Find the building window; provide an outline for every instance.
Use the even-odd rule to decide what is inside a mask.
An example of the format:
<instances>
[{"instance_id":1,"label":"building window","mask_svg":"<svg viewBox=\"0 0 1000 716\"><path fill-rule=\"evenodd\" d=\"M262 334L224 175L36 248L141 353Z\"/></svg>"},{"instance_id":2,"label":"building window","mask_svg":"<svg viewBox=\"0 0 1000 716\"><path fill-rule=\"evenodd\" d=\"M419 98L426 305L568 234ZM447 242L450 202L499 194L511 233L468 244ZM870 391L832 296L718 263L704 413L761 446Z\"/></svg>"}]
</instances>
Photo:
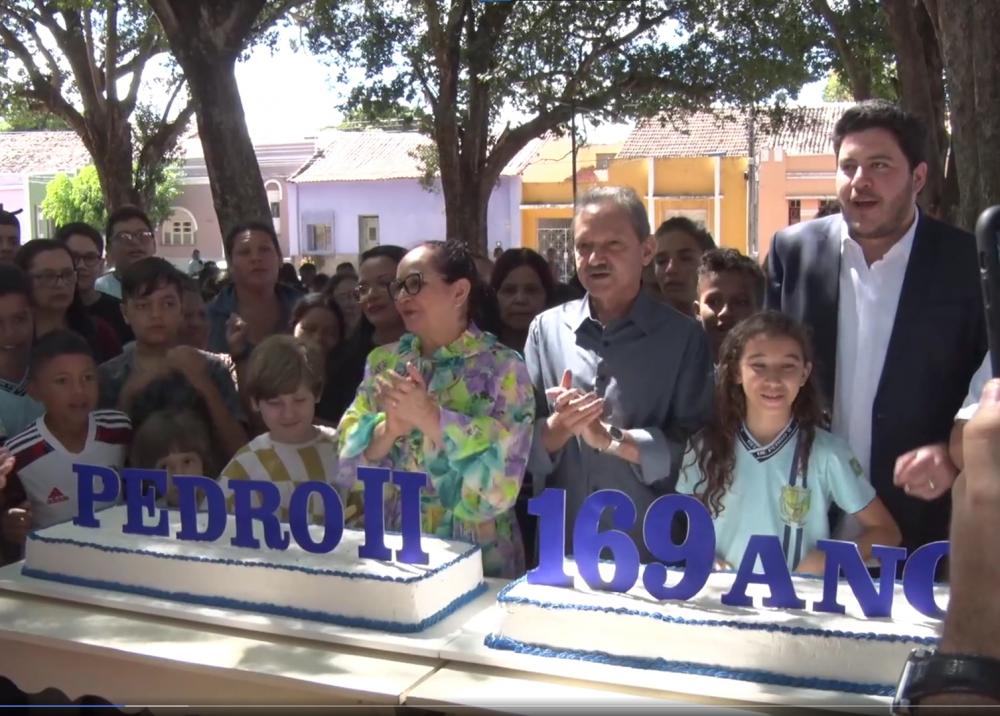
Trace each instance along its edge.
<instances>
[{"instance_id":1,"label":"building window","mask_svg":"<svg viewBox=\"0 0 1000 716\"><path fill-rule=\"evenodd\" d=\"M192 213L183 207L173 207L172 214L161 226L161 244L165 246L192 246L196 244L197 225Z\"/></svg>"},{"instance_id":2,"label":"building window","mask_svg":"<svg viewBox=\"0 0 1000 716\"><path fill-rule=\"evenodd\" d=\"M275 180L268 180L265 184L270 210L276 232L280 232L281 203L283 194L281 184Z\"/></svg>"},{"instance_id":3,"label":"building window","mask_svg":"<svg viewBox=\"0 0 1000 716\"><path fill-rule=\"evenodd\" d=\"M333 252L334 245L333 236L333 226L330 224L306 224L306 248L308 253L323 254L328 254Z\"/></svg>"},{"instance_id":4,"label":"building window","mask_svg":"<svg viewBox=\"0 0 1000 716\"><path fill-rule=\"evenodd\" d=\"M691 221L700 228L707 231L708 211L704 209L668 209L663 212L663 217L661 222L676 217L685 217Z\"/></svg>"},{"instance_id":5,"label":"building window","mask_svg":"<svg viewBox=\"0 0 1000 716\"><path fill-rule=\"evenodd\" d=\"M35 220L35 224L36 234L35 238L51 238L55 232L55 226L54 222L44 217L40 206L34 206Z\"/></svg>"},{"instance_id":6,"label":"building window","mask_svg":"<svg viewBox=\"0 0 1000 716\"><path fill-rule=\"evenodd\" d=\"M611 160L617 156L613 153L597 153L596 155L595 170L608 170Z\"/></svg>"},{"instance_id":7,"label":"building window","mask_svg":"<svg viewBox=\"0 0 1000 716\"><path fill-rule=\"evenodd\" d=\"M379 218L376 214L372 216L359 216L359 254L379 245Z\"/></svg>"},{"instance_id":8,"label":"building window","mask_svg":"<svg viewBox=\"0 0 1000 716\"><path fill-rule=\"evenodd\" d=\"M539 219L537 229L537 244L540 252L555 269L555 273L559 281L565 283L571 274L571 269L574 259L573 254L574 248L573 243L572 218L557 218L555 219Z\"/></svg>"},{"instance_id":9,"label":"building window","mask_svg":"<svg viewBox=\"0 0 1000 716\"><path fill-rule=\"evenodd\" d=\"M801 221L801 200L793 199L788 201L788 224L790 225L798 223Z\"/></svg>"}]
</instances>

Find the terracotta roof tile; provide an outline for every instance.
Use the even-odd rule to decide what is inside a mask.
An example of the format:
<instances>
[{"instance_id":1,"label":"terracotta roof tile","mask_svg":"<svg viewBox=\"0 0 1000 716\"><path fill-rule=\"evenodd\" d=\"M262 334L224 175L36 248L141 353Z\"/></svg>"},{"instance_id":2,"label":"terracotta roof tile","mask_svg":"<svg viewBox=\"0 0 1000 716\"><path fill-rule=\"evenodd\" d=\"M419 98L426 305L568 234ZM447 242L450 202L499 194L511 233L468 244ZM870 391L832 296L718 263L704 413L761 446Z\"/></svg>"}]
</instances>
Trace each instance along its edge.
<instances>
[{"instance_id":1,"label":"terracotta roof tile","mask_svg":"<svg viewBox=\"0 0 1000 716\"><path fill-rule=\"evenodd\" d=\"M714 112L695 112L670 116L666 115L641 121L632 132L618 154L618 158L663 157L694 157L720 153L729 156L747 156L747 133L745 116L736 110L727 109ZM765 118L758 126L758 142L760 148L779 148L790 154L826 154L832 151L830 139L834 125L849 103L830 103L821 106L789 108L787 121L772 132Z\"/></svg>"},{"instance_id":2,"label":"terracotta roof tile","mask_svg":"<svg viewBox=\"0 0 1000 716\"><path fill-rule=\"evenodd\" d=\"M0 173L13 174L43 174L59 172L74 172L84 166L92 163L92 158L76 133L71 131L16 131L12 132L0 132Z\"/></svg>"}]
</instances>

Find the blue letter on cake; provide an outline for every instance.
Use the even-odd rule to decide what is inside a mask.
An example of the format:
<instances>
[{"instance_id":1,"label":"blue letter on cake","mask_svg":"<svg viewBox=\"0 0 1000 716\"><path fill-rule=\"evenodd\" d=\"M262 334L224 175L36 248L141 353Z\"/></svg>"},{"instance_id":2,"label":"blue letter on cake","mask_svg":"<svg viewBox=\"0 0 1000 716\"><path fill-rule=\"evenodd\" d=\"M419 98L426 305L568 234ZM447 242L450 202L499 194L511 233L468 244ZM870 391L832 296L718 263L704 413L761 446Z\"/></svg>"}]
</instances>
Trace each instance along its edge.
<instances>
[{"instance_id":1,"label":"blue letter on cake","mask_svg":"<svg viewBox=\"0 0 1000 716\"><path fill-rule=\"evenodd\" d=\"M178 539L194 541L215 541L224 534L226 523L226 509L224 492L215 480L202 476L185 476L175 475L173 479L178 495L181 528L176 535ZM204 532L199 532L197 524L198 508L197 492L201 488L205 499L205 512L207 516L207 523Z\"/></svg>"},{"instance_id":2,"label":"blue letter on cake","mask_svg":"<svg viewBox=\"0 0 1000 716\"><path fill-rule=\"evenodd\" d=\"M928 617L944 619L944 612L937 605L934 593L934 576L939 561L949 553L949 541L939 541L926 544L914 551L905 565L903 573L903 582L904 594L913 608Z\"/></svg>"},{"instance_id":3,"label":"blue letter on cake","mask_svg":"<svg viewBox=\"0 0 1000 716\"><path fill-rule=\"evenodd\" d=\"M855 543L822 539L817 541L816 547L826 553L823 596L822 601L813 604L814 611L844 614L847 608L837 600L838 580L842 570L864 614L870 618L891 616L894 593L894 578L898 561L906 558L906 548L897 547L873 546L871 555L878 559L880 564L879 590L877 590Z\"/></svg>"},{"instance_id":4,"label":"blue letter on cake","mask_svg":"<svg viewBox=\"0 0 1000 716\"><path fill-rule=\"evenodd\" d=\"M230 479L228 484L234 495L235 535L230 541L233 546L260 549L260 543L253 533L253 521L259 521L263 527L265 543L269 549L286 550L290 543L290 535L282 531L280 521L274 513L279 508L281 499L278 487L269 481L238 479ZM256 508L251 501L254 492L258 493L260 498L260 506Z\"/></svg>"},{"instance_id":5,"label":"blue letter on cake","mask_svg":"<svg viewBox=\"0 0 1000 716\"><path fill-rule=\"evenodd\" d=\"M83 527L99 527L100 523L95 516L95 502L110 502L116 499L119 493L120 487L118 475L110 467L78 464L72 466L78 482L78 511L77 516L73 518L73 524ZM102 487L96 490L94 483L94 477L100 478Z\"/></svg>"},{"instance_id":6,"label":"blue letter on cake","mask_svg":"<svg viewBox=\"0 0 1000 716\"><path fill-rule=\"evenodd\" d=\"M384 485L390 481L391 471L384 468L358 467L357 472L358 480L364 484L363 497L365 542L358 549L358 557L386 561L391 560L391 552L385 544L384 531L383 497Z\"/></svg>"},{"instance_id":7,"label":"blue letter on cake","mask_svg":"<svg viewBox=\"0 0 1000 716\"><path fill-rule=\"evenodd\" d=\"M327 553L333 551L339 543L342 537L344 526L343 507L340 497L332 486L324 482L314 481L307 481L296 486L292 494L289 507L289 524L292 536L303 550L313 553ZM310 532L309 499L314 492L324 505L324 534L322 540L315 543Z\"/></svg>"},{"instance_id":8,"label":"blue letter on cake","mask_svg":"<svg viewBox=\"0 0 1000 716\"><path fill-rule=\"evenodd\" d=\"M764 606L797 609L803 609L806 603L797 597L778 537L773 535L754 535L749 540L732 587L729 592L721 597L721 603L731 606L752 606L752 600L746 593L747 586L751 583L766 584L770 590L770 597L763 599ZM760 574L753 572L758 555L764 571Z\"/></svg>"},{"instance_id":9,"label":"blue letter on cake","mask_svg":"<svg viewBox=\"0 0 1000 716\"><path fill-rule=\"evenodd\" d=\"M122 533L155 536L169 536L169 524L166 511L160 509L158 521L149 527L144 522L144 512L151 517L157 515L156 494L167 494L167 474L165 470L157 470L126 468L122 473L123 488L125 493L127 509L127 519L122 529Z\"/></svg>"},{"instance_id":10,"label":"blue letter on cake","mask_svg":"<svg viewBox=\"0 0 1000 716\"><path fill-rule=\"evenodd\" d=\"M402 546L395 554L395 560L400 562L423 565L429 563L429 555L421 549L421 509L420 490L426 486L427 480L426 474L400 471L393 471L392 480L400 489Z\"/></svg>"}]
</instances>

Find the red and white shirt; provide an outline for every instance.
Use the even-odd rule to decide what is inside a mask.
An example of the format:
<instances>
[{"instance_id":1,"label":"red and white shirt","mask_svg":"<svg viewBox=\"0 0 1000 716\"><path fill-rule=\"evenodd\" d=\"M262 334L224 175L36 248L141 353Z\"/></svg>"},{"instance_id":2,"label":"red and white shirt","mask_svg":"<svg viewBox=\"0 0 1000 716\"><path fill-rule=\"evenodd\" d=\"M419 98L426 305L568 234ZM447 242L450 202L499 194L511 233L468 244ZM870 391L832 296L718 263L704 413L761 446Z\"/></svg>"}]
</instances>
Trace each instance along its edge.
<instances>
[{"instance_id":1,"label":"red and white shirt","mask_svg":"<svg viewBox=\"0 0 1000 716\"><path fill-rule=\"evenodd\" d=\"M76 517L78 505L77 477L72 468L73 463L106 466L119 471L124 465L132 434L132 427L129 417L122 412L111 410L99 410L90 414L88 436L83 449L76 453L68 451L45 425L44 416L38 419L28 428L7 441L6 446L15 458L15 473L5 489L6 505L11 508L26 499L30 502L32 514L32 529L40 529ZM98 510L114 503L98 503Z\"/></svg>"}]
</instances>

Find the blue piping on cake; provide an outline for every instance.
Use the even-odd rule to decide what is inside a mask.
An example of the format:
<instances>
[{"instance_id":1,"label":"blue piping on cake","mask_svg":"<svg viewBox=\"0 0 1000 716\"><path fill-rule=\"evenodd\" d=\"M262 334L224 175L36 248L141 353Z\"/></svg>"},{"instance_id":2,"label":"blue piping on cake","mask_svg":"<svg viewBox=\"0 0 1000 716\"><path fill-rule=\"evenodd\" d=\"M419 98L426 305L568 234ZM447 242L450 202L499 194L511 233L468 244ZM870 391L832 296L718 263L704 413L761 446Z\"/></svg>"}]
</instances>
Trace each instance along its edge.
<instances>
[{"instance_id":1,"label":"blue piping on cake","mask_svg":"<svg viewBox=\"0 0 1000 716\"><path fill-rule=\"evenodd\" d=\"M259 562L188 555L166 554L151 550L135 549L111 546L76 539L48 537L39 533L31 533L28 537L28 541L36 541L47 544L61 544L93 549L107 553L122 554L135 554L155 558L250 568L264 568L304 573L311 575L358 579L408 584L426 579L456 564L480 551L480 547L475 545L455 558L434 568L413 576L398 577L353 571L335 570L265 562Z\"/></svg>"},{"instance_id":2,"label":"blue piping on cake","mask_svg":"<svg viewBox=\"0 0 1000 716\"><path fill-rule=\"evenodd\" d=\"M732 669L680 661L671 661L659 658L619 656L599 651L556 649L526 643L506 637L489 634L484 641L486 647L536 656L567 659L650 670L668 671L694 675L745 681L781 686L825 690L879 696L892 696L895 692L895 685L872 684L812 677L797 677L764 670L748 669Z\"/></svg>"},{"instance_id":3,"label":"blue piping on cake","mask_svg":"<svg viewBox=\"0 0 1000 716\"><path fill-rule=\"evenodd\" d=\"M526 578L522 577L503 587L498 594L497 603L529 606L543 609L590 612L599 612L624 616L635 616L673 624L696 626L722 627L745 630L786 633L791 635L895 643L908 643L931 646L938 644L938 638L908 635L881 634L870 632L851 632L810 627L789 626L772 622L744 622L736 620L708 619L691 619L668 615L654 611L561 602L549 602L522 597L512 597L508 593Z\"/></svg>"},{"instance_id":4,"label":"blue piping on cake","mask_svg":"<svg viewBox=\"0 0 1000 716\"><path fill-rule=\"evenodd\" d=\"M72 585L130 593L143 596L229 609L256 612L291 618L304 619L337 625L397 633L412 633L421 631L439 622L487 591L487 584L483 581L471 590L460 596L434 614L416 623L406 623L347 616L321 611L239 600L226 597L214 597L183 592L175 592L109 581L84 578L23 567L22 574L32 578L53 581Z\"/></svg>"}]
</instances>

